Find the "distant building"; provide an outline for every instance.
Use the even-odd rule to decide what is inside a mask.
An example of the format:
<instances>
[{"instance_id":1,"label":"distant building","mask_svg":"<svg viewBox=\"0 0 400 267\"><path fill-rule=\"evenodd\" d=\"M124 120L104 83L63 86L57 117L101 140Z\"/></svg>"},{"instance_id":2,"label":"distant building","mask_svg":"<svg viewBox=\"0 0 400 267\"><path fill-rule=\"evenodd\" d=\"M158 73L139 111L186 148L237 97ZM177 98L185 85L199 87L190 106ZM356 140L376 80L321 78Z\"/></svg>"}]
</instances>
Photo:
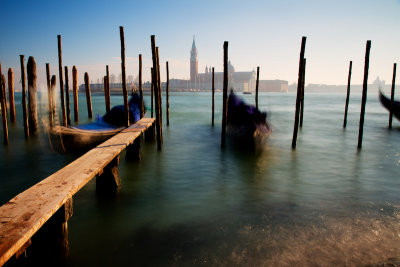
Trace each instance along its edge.
<instances>
[{"instance_id":1,"label":"distant building","mask_svg":"<svg viewBox=\"0 0 400 267\"><path fill-rule=\"evenodd\" d=\"M260 80L259 83L259 92L288 92L288 81L280 80Z\"/></svg>"},{"instance_id":2,"label":"distant building","mask_svg":"<svg viewBox=\"0 0 400 267\"><path fill-rule=\"evenodd\" d=\"M178 79L170 79L170 88L180 90L207 91L211 90L212 76L212 68L207 66L206 65L204 73L198 73L198 51L195 42L195 38L193 37L192 47L190 53L190 80ZM228 63L228 89L232 88L236 91L243 92L254 92L256 85L256 71L236 71L230 61ZM259 80L259 92L288 92L288 82L281 80ZM214 81L216 90L222 90L223 86L223 72L214 72Z\"/></svg>"},{"instance_id":3,"label":"distant building","mask_svg":"<svg viewBox=\"0 0 400 267\"><path fill-rule=\"evenodd\" d=\"M206 65L204 73L199 73L198 68L198 51L195 42L195 38L194 35L190 55L190 77L188 80L184 79L169 79L170 91L210 91L212 87L212 68L207 66ZM238 92L255 92L256 82L256 71L236 71L230 61L228 63L228 89L234 88L233 89ZM288 82L283 80L259 80L259 92L288 92ZM215 89L220 92L223 88L223 72L214 72L214 79ZM111 83L110 88L111 92L118 92L122 91L122 83ZM103 84L90 84L91 90L94 91L100 91L104 90ZM149 82L143 83L143 90L146 91L150 90L151 86ZM130 84L126 84L129 92L134 86L133 82ZM79 85L79 91L85 91L85 85ZM161 85L163 90L165 90L165 84L164 81Z\"/></svg>"}]
</instances>

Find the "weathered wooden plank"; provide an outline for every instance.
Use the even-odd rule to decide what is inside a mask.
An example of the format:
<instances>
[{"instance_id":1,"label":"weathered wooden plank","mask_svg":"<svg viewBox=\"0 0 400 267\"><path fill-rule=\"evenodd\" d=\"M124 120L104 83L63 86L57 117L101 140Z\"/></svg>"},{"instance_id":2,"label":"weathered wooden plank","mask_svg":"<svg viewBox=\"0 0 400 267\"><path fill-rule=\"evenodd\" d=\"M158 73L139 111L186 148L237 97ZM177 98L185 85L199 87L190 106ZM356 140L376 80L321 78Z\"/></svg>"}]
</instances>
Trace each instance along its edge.
<instances>
[{"instance_id":1,"label":"weathered wooden plank","mask_svg":"<svg viewBox=\"0 0 400 267\"><path fill-rule=\"evenodd\" d=\"M154 124L155 119L151 118L143 118L135 124L91 150L73 162L15 197L5 204L0 207L0 267L24 246L45 222L76 193L94 177L100 173L114 158L118 156L123 149L134 141L144 131Z\"/></svg>"}]
</instances>

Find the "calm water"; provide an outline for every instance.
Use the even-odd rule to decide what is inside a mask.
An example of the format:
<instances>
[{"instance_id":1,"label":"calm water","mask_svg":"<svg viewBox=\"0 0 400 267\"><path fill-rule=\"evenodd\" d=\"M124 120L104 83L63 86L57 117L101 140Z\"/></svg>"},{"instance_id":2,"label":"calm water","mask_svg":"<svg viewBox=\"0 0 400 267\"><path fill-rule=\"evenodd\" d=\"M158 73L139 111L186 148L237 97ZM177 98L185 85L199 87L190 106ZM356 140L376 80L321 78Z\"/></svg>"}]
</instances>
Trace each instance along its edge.
<instances>
[{"instance_id":1,"label":"calm water","mask_svg":"<svg viewBox=\"0 0 400 267\"><path fill-rule=\"evenodd\" d=\"M143 160L139 163L128 163L121 156L120 173L123 183L118 197L104 199L95 194L95 179L74 196L74 214L69 223L71 266L187 266L196 265L215 266L334 265L360 265L377 262L400 255L400 130L400 124L396 120L392 131L387 130L388 114L380 105L376 94L369 95L366 110L363 147L361 152L356 152L361 95L351 95L347 130L342 129L345 94L306 94L305 103L304 126L299 132L296 151L291 150L295 98L295 94L261 94L259 102L262 110L268 111L273 132L260 154L255 155L229 147L223 152L220 148L221 94L216 94L216 126L211 128L211 96L205 93L173 93L170 98L170 128L164 127L164 146L162 152L157 151L155 143L144 143L142 147ZM51 153L45 131L28 142L24 141L21 114L20 95L17 95L17 108L18 122L16 126L10 125L10 147L0 146L0 205L17 194L72 161L73 157ZM98 95L93 98L94 113L104 113L104 97ZM84 95L80 95L80 122L88 121ZM112 105L123 103L122 96L112 96ZM245 95L248 102L254 103L254 95ZM45 96L43 106L48 105Z\"/></svg>"}]
</instances>

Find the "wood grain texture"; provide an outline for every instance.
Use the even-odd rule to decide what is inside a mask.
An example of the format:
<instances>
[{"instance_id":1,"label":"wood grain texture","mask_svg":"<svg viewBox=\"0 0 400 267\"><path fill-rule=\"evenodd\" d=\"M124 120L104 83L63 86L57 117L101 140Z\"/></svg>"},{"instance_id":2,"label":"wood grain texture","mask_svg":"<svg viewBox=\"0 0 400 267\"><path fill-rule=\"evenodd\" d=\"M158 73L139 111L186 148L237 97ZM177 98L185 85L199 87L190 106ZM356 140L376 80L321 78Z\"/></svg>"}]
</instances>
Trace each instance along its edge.
<instances>
[{"instance_id":1,"label":"wood grain texture","mask_svg":"<svg viewBox=\"0 0 400 267\"><path fill-rule=\"evenodd\" d=\"M24 246L45 222L62 207L65 203L94 177L102 171L113 159L119 155L121 151L131 144L147 129L154 124L155 119L151 118L143 118L135 124L121 132L85 154L65 167L18 195L0 207L0 267Z\"/></svg>"}]
</instances>

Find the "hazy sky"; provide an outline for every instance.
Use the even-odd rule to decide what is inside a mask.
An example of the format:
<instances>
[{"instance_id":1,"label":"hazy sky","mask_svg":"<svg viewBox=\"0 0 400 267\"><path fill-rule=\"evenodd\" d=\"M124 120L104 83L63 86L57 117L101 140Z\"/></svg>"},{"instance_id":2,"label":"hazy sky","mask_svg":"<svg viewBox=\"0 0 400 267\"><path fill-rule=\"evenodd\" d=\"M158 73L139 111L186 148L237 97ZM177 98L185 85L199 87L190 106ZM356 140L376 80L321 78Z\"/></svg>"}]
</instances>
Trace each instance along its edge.
<instances>
[{"instance_id":1,"label":"hazy sky","mask_svg":"<svg viewBox=\"0 0 400 267\"><path fill-rule=\"evenodd\" d=\"M362 84L366 41L372 40L369 83L378 77L391 84L393 63L400 62L400 0L343 0L323 1L319 0L241 1L232 0L228 1L205 0L199 1L109 1L105 0L91 1L34 1L0 0L1 11L0 22L1 27L0 58L3 73L10 67L14 68L14 75L19 78L19 55L34 56L39 67L38 80L43 85L45 80L45 63L50 63L52 74L58 74L57 35L62 34L63 64L71 67L77 65L79 82L83 82L83 73L87 71L93 81L105 75L105 64L110 65L110 72L117 75L121 72L119 26L124 26L127 62L127 74L136 76L138 72L138 54L142 52L144 61L144 80L148 80L151 63L150 35L155 34L162 65L162 79L165 80L165 61L169 61L171 78L189 78L189 58L193 35L195 35L199 59L199 71L204 72L205 66L214 66L217 71L222 71L223 61L223 41L229 41L229 58L237 71L248 71L260 66L260 79L283 79L292 83L297 81L298 63L302 36L307 36L306 55L307 60L306 83L346 84L349 61L353 60L353 84ZM16 88L21 86L16 82Z\"/></svg>"}]
</instances>

